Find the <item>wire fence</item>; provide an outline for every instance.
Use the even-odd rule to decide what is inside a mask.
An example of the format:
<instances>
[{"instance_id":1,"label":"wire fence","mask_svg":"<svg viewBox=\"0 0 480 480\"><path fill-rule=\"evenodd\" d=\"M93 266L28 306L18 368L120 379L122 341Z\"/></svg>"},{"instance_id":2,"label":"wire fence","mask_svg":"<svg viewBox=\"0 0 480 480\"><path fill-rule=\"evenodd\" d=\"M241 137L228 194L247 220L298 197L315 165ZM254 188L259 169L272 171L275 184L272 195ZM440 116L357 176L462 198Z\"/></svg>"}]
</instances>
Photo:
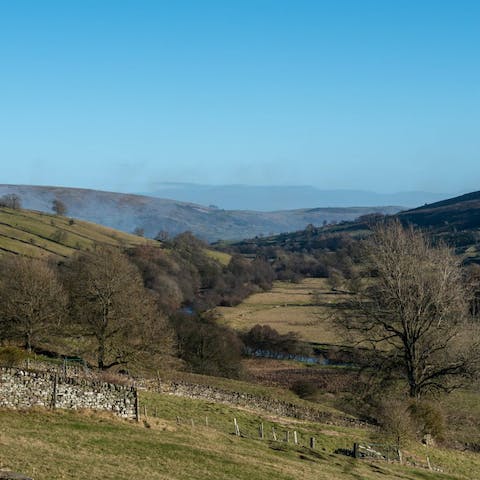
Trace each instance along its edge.
<instances>
[{"instance_id":1,"label":"wire fence","mask_svg":"<svg viewBox=\"0 0 480 480\"><path fill-rule=\"evenodd\" d=\"M189 427L193 429L205 427L212 428L216 430L234 435L240 438L271 441L289 445L308 448L313 450L319 447L316 436L302 430L290 428L273 422L243 422L235 417L233 417L228 421L223 420L219 421L217 417L211 417L207 416L199 417L187 417L175 416L176 425ZM158 411L155 407L149 412L144 404L141 408L141 417L146 424L152 419L159 418Z\"/></svg>"},{"instance_id":2,"label":"wire fence","mask_svg":"<svg viewBox=\"0 0 480 480\"><path fill-rule=\"evenodd\" d=\"M175 420L178 426L188 427L193 430L203 428L210 428L242 438L253 440L264 440L276 445L276 449L295 448L304 449L313 454L317 451L326 449L324 444L314 434L301 429L297 429L269 421L247 421L234 417L220 419L216 416L212 417L206 416L186 417L176 416ZM360 460L392 462L438 472L444 472L437 466L433 466L429 456L422 457L411 455L401 450L397 445L364 442L353 443L352 448L337 448L334 453L350 456ZM141 416L145 422L158 417L158 409L154 408L151 412L146 411L148 406L144 405L141 409Z\"/></svg>"}]
</instances>

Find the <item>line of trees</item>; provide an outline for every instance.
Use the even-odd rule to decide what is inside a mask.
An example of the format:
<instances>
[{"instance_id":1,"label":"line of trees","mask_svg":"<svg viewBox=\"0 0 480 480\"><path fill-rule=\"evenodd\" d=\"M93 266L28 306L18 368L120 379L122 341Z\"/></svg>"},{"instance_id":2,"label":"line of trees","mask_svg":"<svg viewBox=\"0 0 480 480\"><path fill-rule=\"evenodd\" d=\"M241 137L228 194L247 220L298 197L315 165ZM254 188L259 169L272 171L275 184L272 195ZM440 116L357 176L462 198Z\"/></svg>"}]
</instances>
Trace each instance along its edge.
<instances>
[{"instance_id":1,"label":"line of trees","mask_svg":"<svg viewBox=\"0 0 480 480\"><path fill-rule=\"evenodd\" d=\"M161 368L167 358L179 357L191 371L228 376L239 376L243 345L237 334L228 328L218 326L205 312L217 305L235 305L252 292L270 288L274 276L269 264L259 259L252 261L239 257L233 257L228 265L222 265L210 254L205 245L190 234L183 234L171 241L169 250L151 246L140 246L124 252L112 247L99 246L92 252L81 252L59 263L37 260L19 256L0 256L0 342L22 345L29 350L47 350L64 354L81 356L101 369L127 369L134 366L147 366L152 370Z\"/></svg>"},{"instance_id":2,"label":"line of trees","mask_svg":"<svg viewBox=\"0 0 480 480\"><path fill-rule=\"evenodd\" d=\"M2 340L19 343L29 350L41 347L56 347L67 344L67 353L85 356L101 369L135 364L147 358L152 365L162 356L171 354L172 336L165 317L159 312L151 295L143 286L143 280L137 268L118 250L102 247L91 253L78 254L58 267L43 261L21 257L2 257L0 264L0 333Z\"/></svg>"},{"instance_id":3,"label":"line of trees","mask_svg":"<svg viewBox=\"0 0 480 480\"><path fill-rule=\"evenodd\" d=\"M4 207L13 209L17 210L21 209L22 205L22 201L20 196L16 194L6 194L0 197L0 207Z\"/></svg>"}]
</instances>

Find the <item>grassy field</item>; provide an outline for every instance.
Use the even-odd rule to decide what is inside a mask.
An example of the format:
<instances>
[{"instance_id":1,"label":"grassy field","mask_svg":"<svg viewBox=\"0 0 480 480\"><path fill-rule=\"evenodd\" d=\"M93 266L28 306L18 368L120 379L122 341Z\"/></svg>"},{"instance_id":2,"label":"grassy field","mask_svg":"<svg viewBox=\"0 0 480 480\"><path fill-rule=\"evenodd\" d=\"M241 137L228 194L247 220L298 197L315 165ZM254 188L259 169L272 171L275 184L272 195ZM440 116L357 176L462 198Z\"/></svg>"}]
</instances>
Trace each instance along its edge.
<instances>
[{"instance_id":1,"label":"grassy field","mask_svg":"<svg viewBox=\"0 0 480 480\"><path fill-rule=\"evenodd\" d=\"M343 295L332 292L325 279L313 278L307 278L300 283L276 282L271 291L255 294L249 297L239 305L235 307L219 307L215 310L219 316L219 321L228 325L237 330L247 330L257 324L269 325L282 334L292 331L296 332L301 340L323 344L337 344L341 341L333 323L334 308L335 304L343 299Z\"/></svg>"},{"instance_id":2,"label":"grassy field","mask_svg":"<svg viewBox=\"0 0 480 480\"><path fill-rule=\"evenodd\" d=\"M0 469L10 469L30 475L36 480L79 479L96 479L115 480L141 478L149 479L245 479L252 480L283 479L394 480L475 479L480 471L480 457L476 455L415 446L408 454L422 460L428 454L434 467L442 469L441 473L379 461L375 462L361 461L334 452L338 449L350 448L354 441L367 440L372 433L365 429L343 428L276 418L209 402L148 393L143 393L141 399L142 405L146 405L150 416L140 424L114 418L106 414L62 412L49 412L40 410L24 412L0 410ZM285 431L298 431L300 445L271 440L271 426L276 429L279 440L283 439ZM233 436L233 418L237 418L243 437ZM257 431L259 423L263 422L267 439L259 440ZM317 438L316 450L304 446L311 435ZM157 417L152 416L156 409Z\"/></svg>"},{"instance_id":3,"label":"grassy field","mask_svg":"<svg viewBox=\"0 0 480 480\"><path fill-rule=\"evenodd\" d=\"M79 250L92 250L95 245L132 246L146 244L159 245L158 242L122 232L95 224L78 220L72 220L66 217L25 210L12 210L5 208L0 208L0 252L20 254L36 258L45 258L52 255L59 257L67 257Z\"/></svg>"}]
</instances>

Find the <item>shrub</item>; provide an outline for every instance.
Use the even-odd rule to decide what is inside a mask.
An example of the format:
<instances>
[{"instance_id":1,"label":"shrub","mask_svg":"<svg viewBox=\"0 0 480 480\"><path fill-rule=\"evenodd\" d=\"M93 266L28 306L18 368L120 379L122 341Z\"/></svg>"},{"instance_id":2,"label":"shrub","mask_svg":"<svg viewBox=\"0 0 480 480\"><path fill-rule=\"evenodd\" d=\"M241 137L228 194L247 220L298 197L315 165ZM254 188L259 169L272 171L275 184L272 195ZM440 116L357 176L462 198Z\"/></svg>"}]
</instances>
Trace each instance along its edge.
<instances>
[{"instance_id":1,"label":"shrub","mask_svg":"<svg viewBox=\"0 0 480 480\"><path fill-rule=\"evenodd\" d=\"M292 391L297 394L300 398L305 399L310 398L314 396L318 389L314 383L303 380L299 380L294 383L291 388Z\"/></svg>"},{"instance_id":2,"label":"shrub","mask_svg":"<svg viewBox=\"0 0 480 480\"><path fill-rule=\"evenodd\" d=\"M406 446L414 437L414 426L407 407L404 402L392 400L389 401L386 401L381 405L377 415L377 419L380 426L380 432L382 439L394 444L399 448Z\"/></svg>"},{"instance_id":3,"label":"shrub","mask_svg":"<svg viewBox=\"0 0 480 480\"><path fill-rule=\"evenodd\" d=\"M172 319L180 357L186 364L188 369L195 373L233 378L240 378L242 371L241 360L242 344L236 333L227 327L219 325L207 315L185 314L176 314Z\"/></svg>"},{"instance_id":4,"label":"shrub","mask_svg":"<svg viewBox=\"0 0 480 480\"><path fill-rule=\"evenodd\" d=\"M12 367L17 366L26 360L27 356L28 356L25 350L12 346L8 346L0 349L0 365L8 367Z\"/></svg>"},{"instance_id":5,"label":"shrub","mask_svg":"<svg viewBox=\"0 0 480 480\"><path fill-rule=\"evenodd\" d=\"M420 436L431 435L437 440L440 441L444 440L445 426L443 413L439 407L430 402L422 400L424 401L416 401L412 402L408 409L410 415L416 427L417 432Z\"/></svg>"}]
</instances>

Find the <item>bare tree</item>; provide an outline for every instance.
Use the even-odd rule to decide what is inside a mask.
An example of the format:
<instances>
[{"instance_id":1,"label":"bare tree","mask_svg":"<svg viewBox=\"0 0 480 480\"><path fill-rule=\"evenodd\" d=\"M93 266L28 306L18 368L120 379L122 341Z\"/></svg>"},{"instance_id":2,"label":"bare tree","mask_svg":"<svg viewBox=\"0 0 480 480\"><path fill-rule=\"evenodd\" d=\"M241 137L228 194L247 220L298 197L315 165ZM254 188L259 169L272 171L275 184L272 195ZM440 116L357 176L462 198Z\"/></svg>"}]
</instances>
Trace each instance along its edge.
<instances>
[{"instance_id":1,"label":"bare tree","mask_svg":"<svg viewBox=\"0 0 480 480\"><path fill-rule=\"evenodd\" d=\"M133 232L133 234L138 236L143 237L145 236L145 232L144 228L140 227L136 227Z\"/></svg>"},{"instance_id":2,"label":"bare tree","mask_svg":"<svg viewBox=\"0 0 480 480\"><path fill-rule=\"evenodd\" d=\"M23 341L26 348L30 349L49 336L64 316L66 304L66 295L53 270L43 261L16 256L18 257L2 257L0 264L0 335L5 339Z\"/></svg>"},{"instance_id":3,"label":"bare tree","mask_svg":"<svg viewBox=\"0 0 480 480\"><path fill-rule=\"evenodd\" d=\"M160 230L156 235L154 238L156 240L161 242L165 242L169 240L170 239L170 235L167 231L163 230Z\"/></svg>"},{"instance_id":4,"label":"bare tree","mask_svg":"<svg viewBox=\"0 0 480 480\"><path fill-rule=\"evenodd\" d=\"M57 198L52 201L52 210L58 215L65 215L67 212L67 208L64 202L63 202Z\"/></svg>"},{"instance_id":5,"label":"bare tree","mask_svg":"<svg viewBox=\"0 0 480 480\"><path fill-rule=\"evenodd\" d=\"M0 206L18 210L19 209L21 209L22 202L21 201L21 197L16 194L5 194L7 195L3 195L0 199Z\"/></svg>"},{"instance_id":6,"label":"bare tree","mask_svg":"<svg viewBox=\"0 0 480 480\"><path fill-rule=\"evenodd\" d=\"M71 300L71 312L74 324L82 338L90 339L86 349L94 354L99 368L106 369L120 365L127 365L149 355L153 360L155 355L170 354L170 336L165 319L158 313L153 298L144 287L141 276L137 268L118 250L101 247L93 254L81 254L73 258L67 267L66 282Z\"/></svg>"},{"instance_id":7,"label":"bare tree","mask_svg":"<svg viewBox=\"0 0 480 480\"><path fill-rule=\"evenodd\" d=\"M404 228L398 221L376 226L370 243L367 249L369 266L372 277L367 280L351 304L343 324L365 343L377 349L381 361L378 366L383 371L397 371L407 380L410 397L419 397L428 392L441 390L448 391L460 386L465 379L474 373L478 365L478 344L474 326L468 316L468 297L463 281L459 258L444 246L433 247L424 233Z\"/></svg>"}]
</instances>

